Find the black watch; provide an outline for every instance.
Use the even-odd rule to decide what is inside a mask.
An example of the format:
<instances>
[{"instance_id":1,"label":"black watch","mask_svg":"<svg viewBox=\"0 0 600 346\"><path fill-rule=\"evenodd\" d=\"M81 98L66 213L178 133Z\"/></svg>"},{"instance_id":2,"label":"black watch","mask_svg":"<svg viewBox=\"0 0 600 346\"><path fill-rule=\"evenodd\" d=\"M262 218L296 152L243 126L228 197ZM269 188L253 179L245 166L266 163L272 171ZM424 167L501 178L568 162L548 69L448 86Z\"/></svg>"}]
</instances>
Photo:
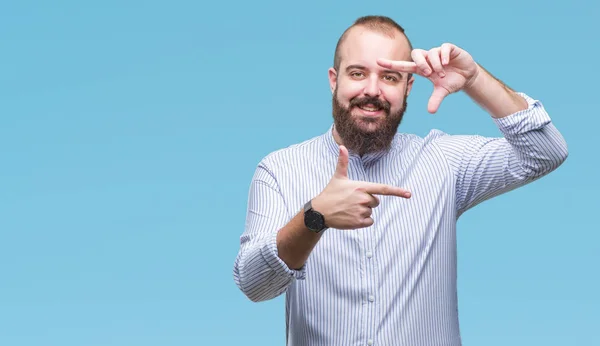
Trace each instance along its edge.
<instances>
[{"instance_id":1,"label":"black watch","mask_svg":"<svg viewBox=\"0 0 600 346\"><path fill-rule=\"evenodd\" d=\"M312 206L312 201L308 201L304 207L304 222L306 227L313 232L319 233L328 228L325 223L325 220L323 215L317 211L314 210Z\"/></svg>"}]
</instances>

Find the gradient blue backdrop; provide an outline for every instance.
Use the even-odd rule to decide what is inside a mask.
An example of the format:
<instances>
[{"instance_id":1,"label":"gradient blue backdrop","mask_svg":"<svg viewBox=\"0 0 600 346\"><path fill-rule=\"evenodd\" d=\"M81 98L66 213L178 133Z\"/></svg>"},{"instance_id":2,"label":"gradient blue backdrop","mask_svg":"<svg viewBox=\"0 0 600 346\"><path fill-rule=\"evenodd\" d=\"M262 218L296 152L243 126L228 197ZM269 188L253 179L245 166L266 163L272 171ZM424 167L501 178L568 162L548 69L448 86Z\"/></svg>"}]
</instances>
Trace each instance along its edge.
<instances>
[{"instance_id":1,"label":"gradient blue backdrop","mask_svg":"<svg viewBox=\"0 0 600 346\"><path fill-rule=\"evenodd\" d=\"M546 178L481 205L464 215L458 224L460 316L464 345L600 345L600 249L598 156L599 4L591 1L558 2L510 0L492 3L474 1L375 1L301 2L95 1L13 1L0 4L0 345L20 346L173 345L284 345L284 297L260 304L249 302L233 284L232 269L244 223L249 183L258 161L269 152L323 133L331 123L327 72L338 36L356 17L367 14L388 14L404 26L416 47L431 48L448 40L466 49L486 68L514 88L541 99L568 143L571 154L565 164ZM421 77L415 83L401 131L425 135L432 127L456 134L500 135L492 121L463 94L451 95L435 116L425 110L432 86Z\"/></svg>"}]
</instances>

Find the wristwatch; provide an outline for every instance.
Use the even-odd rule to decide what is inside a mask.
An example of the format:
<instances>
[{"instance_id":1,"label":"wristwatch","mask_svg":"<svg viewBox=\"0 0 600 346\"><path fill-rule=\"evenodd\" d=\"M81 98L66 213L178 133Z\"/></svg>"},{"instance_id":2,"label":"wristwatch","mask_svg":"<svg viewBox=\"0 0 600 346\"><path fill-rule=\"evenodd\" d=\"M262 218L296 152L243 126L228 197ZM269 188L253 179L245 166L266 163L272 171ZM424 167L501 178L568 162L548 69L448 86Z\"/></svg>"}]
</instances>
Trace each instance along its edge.
<instances>
[{"instance_id":1,"label":"wristwatch","mask_svg":"<svg viewBox=\"0 0 600 346\"><path fill-rule=\"evenodd\" d=\"M313 209L311 199L304 205L304 222L306 227L312 232L319 233L328 228L325 223L325 220L323 215L317 211Z\"/></svg>"}]
</instances>

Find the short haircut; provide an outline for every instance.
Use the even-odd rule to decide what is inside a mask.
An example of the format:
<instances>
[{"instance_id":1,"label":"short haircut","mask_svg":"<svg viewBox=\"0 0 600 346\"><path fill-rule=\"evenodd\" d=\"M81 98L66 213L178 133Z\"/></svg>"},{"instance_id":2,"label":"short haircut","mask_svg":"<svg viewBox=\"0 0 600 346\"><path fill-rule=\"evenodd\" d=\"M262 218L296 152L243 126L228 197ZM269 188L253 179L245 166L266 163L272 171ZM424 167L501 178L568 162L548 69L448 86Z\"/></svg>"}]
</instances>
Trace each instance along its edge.
<instances>
[{"instance_id":1,"label":"short haircut","mask_svg":"<svg viewBox=\"0 0 600 346\"><path fill-rule=\"evenodd\" d=\"M347 36L350 29L357 26L362 26L385 35L393 39L398 32L404 36L408 42L410 50L413 50L412 44L406 35L403 27L390 18L385 16L370 15L358 18L351 26L346 29L339 39L336 46L334 57L334 69L338 72L341 62L340 49Z\"/></svg>"}]
</instances>

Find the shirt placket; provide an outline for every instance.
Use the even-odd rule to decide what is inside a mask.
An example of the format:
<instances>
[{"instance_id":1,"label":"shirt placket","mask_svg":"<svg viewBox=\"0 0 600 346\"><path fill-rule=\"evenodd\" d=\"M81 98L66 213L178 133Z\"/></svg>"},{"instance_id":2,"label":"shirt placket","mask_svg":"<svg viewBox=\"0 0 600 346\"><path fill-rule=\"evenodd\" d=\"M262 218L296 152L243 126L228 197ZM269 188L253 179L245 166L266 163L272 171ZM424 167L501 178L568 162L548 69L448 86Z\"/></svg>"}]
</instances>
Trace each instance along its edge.
<instances>
[{"instance_id":1,"label":"shirt placket","mask_svg":"<svg viewBox=\"0 0 600 346\"><path fill-rule=\"evenodd\" d=\"M359 231L359 238L361 242L361 250L359 254L364 269L362 290L364 318L363 329L364 341L363 345L371 346L375 344L375 338L377 315L377 278L375 262L375 256L373 249L374 239L372 229L375 225ZM362 181L371 181L368 175L368 171L363 163L359 158L353 159L353 165L355 173L355 177L350 177L350 179L354 179Z\"/></svg>"}]
</instances>

